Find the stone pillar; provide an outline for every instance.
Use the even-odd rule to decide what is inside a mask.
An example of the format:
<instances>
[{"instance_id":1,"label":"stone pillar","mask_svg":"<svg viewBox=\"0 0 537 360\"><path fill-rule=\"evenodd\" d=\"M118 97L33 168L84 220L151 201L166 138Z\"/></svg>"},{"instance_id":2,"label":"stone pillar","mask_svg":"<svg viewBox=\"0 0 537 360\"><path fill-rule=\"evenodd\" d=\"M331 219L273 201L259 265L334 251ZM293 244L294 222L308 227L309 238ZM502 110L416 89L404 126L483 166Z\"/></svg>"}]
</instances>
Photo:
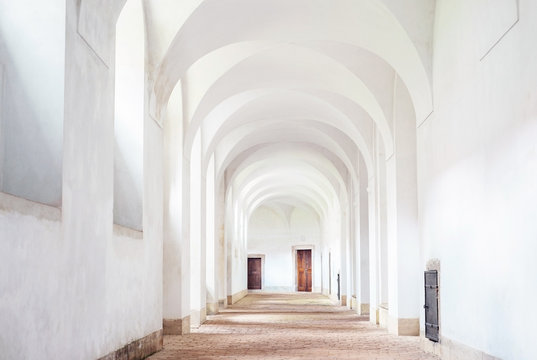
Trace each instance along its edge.
<instances>
[{"instance_id":1,"label":"stone pillar","mask_svg":"<svg viewBox=\"0 0 537 360\"><path fill-rule=\"evenodd\" d=\"M189 215L190 231L190 255L191 287L190 291L191 307L191 326L198 327L205 321L206 315L206 288L205 265L206 260L205 245L205 178L202 173L201 164L202 155L201 132L198 132L194 140L190 155L190 175L189 179L190 193Z\"/></svg>"},{"instance_id":2,"label":"stone pillar","mask_svg":"<svg viewBox=\"0 0 537 360\"><path fill-rule=\"evenodd\" d=\"M357 222L359 222L358 231L359 240L357 252L358 270L357 305L357 309L360 315L366 315L370 314L370 274L369 251L369 231L368 216L369 212L368 205L368 194L367 190L368 182L368 175L365 163L360 156L359 173L359 180L358 189L359 193L356 197L358 202L356 211L357 213Z\"/></svg>"},{"instance_id":3,"label":"stone pillar","mask_svg":"<svg viewBox=\"0 0 537 360\"><path fill-rule=\"evenodd\" d=\"M181 110L181 88L179 84L174 90L169 101L164 127L164 217L163 226L164 230L163 245L163 326L164 334L178 335L190 332L190 300L189 296L190 278L189 247L188 236L185 237L185 229L183 225L184 185L183 150L183 124Z\"/></svg>"},{"instance_id":4,"label":"stone pillar","mask_svg":"<svg viewBox=\"0 0 537 360\"><path fill-rule=\"evenodd\" d=\"M225 196L225 241L226 251L225 266L227 270L226 273L226 301L228 305L232 305L233 289L233 256L234 250L233 246L234 232L234 225L233 221L234 217L233 206L233 187L228 187Z\"/></svg>"},{"instance_id":5,"label":"stone pillar","mask_svg":"<svg viewBox=\"0 0 537 360\"><path fill-rule=\"evenodd\" d=\"M348 270L349 250L348 241L349 237L348 230L348 219L346 206L343 206L341 210L340 227L341 235L340 252L340 303L343 307L347 305L348 283L349 274Z\"/></svg>"},{"instance_id":6,"label":"stone pillar","mask_svg":"<svg viewBox=\"0 0 537 360\"><path fill-rule=\"evenodd\" d=\"M219 237L216 222L215 175L215 171L214 156L212 156L207 168L206 183L206 237L206 288L207 292L206 301L206 305L207 313L212 315L218 313L219 306L218 297L218 266L217 262Z\"/></svg>"},{"instance_id":7,"label":"stone pillar","mask_svg":"<svg viewBox=\"0 0 537 360\"><path fill-rule=\"evenodd\" d=\"M411 100L403 83L396 77L394 87L394 133L395 153L387 162L388 171L387 176L388 180L389 256L390 263L389 272L390 279L389 302L389 331L401 335L419 335L420 293L420 286L422 279L420 269L418 219L417 208L417 172L415 116Z\"/></svg>"},{"instance_id":8,"label":"stone pillar","mask_svg":"<svg viewBox=\"0 0 537 360\"><path fill-rule=\"evenodd\" d=\"M225 308L227 304L227 247L225 237L225 201L224 203L225 195L225 184L223 180L217 178L216 180L219 181L219 187L216 196L216 211L217 241L216 252L217 266L216 270L217 274L217 287L219 308Z\"/></svg>"},{"instance_id":9,"label":"stone pillar","mask_svg":"<svg viewBox=\"0 0 537 360\"><path fill-rule=\"evenodd\" d=\"M368 195L369 209L369 233L370 243L369 250L370 254L371 288L370 304L371 308L370 317L371 321L387 328L388 306L388 272L387 227L386 188L386 169L384 145L381 137L377 130L375 132L375 163L374 174L368 181L369 197Z\"/></svg>"},{"instance_id":10,"label":"stone pillar","mask_svg":"<svg viewBox=\"0 0 537 360\"><path fill-rule=\"evenodd\" d=\"M362 158L360 157L357 165L359 169L358 174L358 179L354 182L352 187L353 209L353 229L355 268L355 277L354 281L355 291L354 308L357 314L362 315L369 315L369 310L370 292L369 285L370 281L369 276L369 250L368 225L367 173L367 169Z\"/></svg>"}]
</instances>

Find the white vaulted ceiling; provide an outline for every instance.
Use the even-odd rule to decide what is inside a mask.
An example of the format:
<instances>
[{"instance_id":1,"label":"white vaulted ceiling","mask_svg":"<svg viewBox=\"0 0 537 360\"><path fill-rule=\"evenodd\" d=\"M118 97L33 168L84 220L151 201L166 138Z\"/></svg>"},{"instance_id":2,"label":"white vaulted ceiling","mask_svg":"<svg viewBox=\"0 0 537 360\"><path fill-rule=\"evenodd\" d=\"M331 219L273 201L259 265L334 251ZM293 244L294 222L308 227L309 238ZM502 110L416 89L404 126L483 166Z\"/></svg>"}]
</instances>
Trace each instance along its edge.
<instances>
[{"instance_id":1,"label":"white vaulted ceiling","mask_svg":"<svg viewBox=\"0 0 537 360\"><path fill-rule=\"evenodd\" d=\"M174 88L181 86L184 130L184 156L188 159L199 136L203 173L214 158L217 185L226 178L226 187L232 187L242 208L249 213L262 203L286 198L309 205L322 217L328 212L346 206L352 183L357 181L359 160L364 161L371 179L378 154L388 159L394 152L393 133L393 95L395 82L400 79L408 90L418 123L427 117L432 109L430 85L430 42L432 30L432 5L428 1L412 0L413 17L398 1L390 0L299 0L295 1L207 0L174 4L175 17L155 3L147 4L149 36L159 38L153 42L152 61L156 71L151 105L156 115L162 113Z\"/></svg>"}]
</instances>

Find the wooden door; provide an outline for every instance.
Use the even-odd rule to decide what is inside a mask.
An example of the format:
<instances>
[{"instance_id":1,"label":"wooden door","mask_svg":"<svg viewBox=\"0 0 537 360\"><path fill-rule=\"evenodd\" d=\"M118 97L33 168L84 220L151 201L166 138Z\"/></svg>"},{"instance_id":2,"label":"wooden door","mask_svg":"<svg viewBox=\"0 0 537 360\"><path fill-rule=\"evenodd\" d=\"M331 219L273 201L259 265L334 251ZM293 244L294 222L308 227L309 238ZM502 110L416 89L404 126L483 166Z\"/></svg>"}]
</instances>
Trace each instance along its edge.
<instances>
[{"instance_id":1,"label":"wooden door","mask_svg":"<svg viewBox=\"0 0 537 360\"><path fill-rule=\"evenodd\" d=\"M261 258L248 258L248 289L262 289L261 269L262 265Z\"/></svg>"},{"instance_id":2,"label":"wooden door","mask_svg":"<svg viewBox=\"0 0 537 360\"><path fill-rule=\"evenodd\" d=\"M297 277L298 291L312 292L312 273L311 250L297 250Z\"/></svg>"}]
</instances>

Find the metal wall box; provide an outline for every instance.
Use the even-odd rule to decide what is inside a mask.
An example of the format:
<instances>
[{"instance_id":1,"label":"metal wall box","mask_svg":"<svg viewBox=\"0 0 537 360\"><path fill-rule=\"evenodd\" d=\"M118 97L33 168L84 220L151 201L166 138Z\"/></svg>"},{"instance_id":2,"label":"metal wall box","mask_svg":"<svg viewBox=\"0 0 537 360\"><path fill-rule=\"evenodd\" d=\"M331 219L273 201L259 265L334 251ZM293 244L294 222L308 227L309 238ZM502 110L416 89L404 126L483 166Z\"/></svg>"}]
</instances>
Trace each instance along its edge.
<instances>
[{"instance_id":1,"label":"metal wall box","mask_svg":"<svg viewBox=\"0 0 537 360\"><path fill-rule=\"evenodd\" d=\"M438 305L438 273L436 270L424 271L425 297L425 303L424 307L425 311L425 336L432 341L437 342L439 341L439 328Z\"/></svg>"}]
</instances>

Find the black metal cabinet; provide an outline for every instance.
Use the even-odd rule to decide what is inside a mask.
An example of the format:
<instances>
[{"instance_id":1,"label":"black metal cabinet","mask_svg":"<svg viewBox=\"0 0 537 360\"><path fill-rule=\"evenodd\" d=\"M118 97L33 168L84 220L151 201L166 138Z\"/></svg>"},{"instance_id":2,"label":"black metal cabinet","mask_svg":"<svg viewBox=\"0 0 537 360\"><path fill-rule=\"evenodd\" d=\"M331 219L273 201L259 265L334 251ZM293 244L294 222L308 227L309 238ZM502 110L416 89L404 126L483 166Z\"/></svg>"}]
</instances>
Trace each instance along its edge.
<instances>
[{"instance_id":1,"label":"black metal cabinet","mask_svg":"<svg viewBox=\"0 0 537 360\"><path fill-rule=\"evenodd\" d=\"M425 337L433 341L439 342L439 329L438 306L438 273L435 269L430 271L425 271L424 275L425 291Z\"/></svg>"}]
</instances>

